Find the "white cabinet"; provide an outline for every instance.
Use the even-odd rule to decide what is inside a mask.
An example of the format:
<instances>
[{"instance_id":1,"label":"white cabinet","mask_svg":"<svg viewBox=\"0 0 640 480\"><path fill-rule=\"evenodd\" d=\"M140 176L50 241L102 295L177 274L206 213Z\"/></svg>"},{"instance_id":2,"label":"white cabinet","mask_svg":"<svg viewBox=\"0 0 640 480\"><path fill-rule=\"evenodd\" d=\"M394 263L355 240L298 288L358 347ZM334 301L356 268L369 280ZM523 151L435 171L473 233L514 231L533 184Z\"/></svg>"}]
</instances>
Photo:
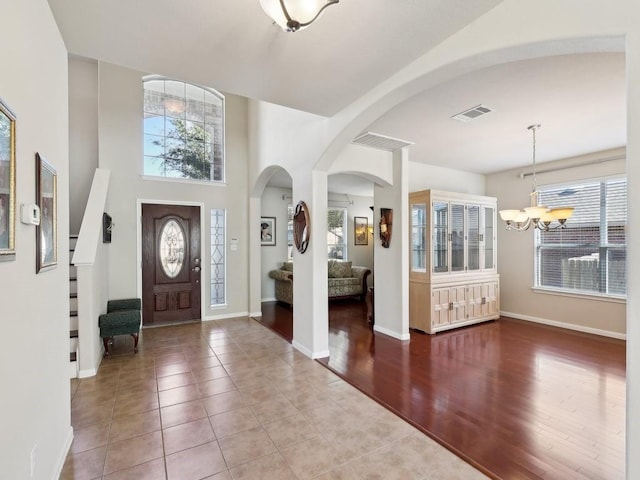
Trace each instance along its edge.
<instances>
[{"instance_id":1,"label":"white cabinet","mask_svg":"<svg viewBox=\"0 0 640 480\"><path fill-rule=\"evenodd\" d=\"M410 286L410 327L430 333L497 318L499 314L499 279L496 268L496 198L430 190L410 194L411 251Z\"/></svg>"}]
</instances>

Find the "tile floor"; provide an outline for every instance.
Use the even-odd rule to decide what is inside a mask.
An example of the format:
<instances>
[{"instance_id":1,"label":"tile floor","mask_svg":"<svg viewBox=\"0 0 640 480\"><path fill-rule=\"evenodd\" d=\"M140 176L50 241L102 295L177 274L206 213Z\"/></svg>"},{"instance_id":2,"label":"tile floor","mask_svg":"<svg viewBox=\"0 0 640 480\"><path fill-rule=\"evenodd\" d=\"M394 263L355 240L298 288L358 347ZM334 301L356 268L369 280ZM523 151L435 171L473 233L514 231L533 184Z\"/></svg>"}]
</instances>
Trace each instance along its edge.
<instances>
[{"instance_id":1,"label":"tile floor","mask_svg":"<svg viewBox=\"0 0 640 480\"><path fill-rule=\"evenodd\" d=\"M103 361L96 377L71 381L71 417L75 437L63 469L62 480L142 480L319 479L481 479L485 476L320 365L297 352L283 339L253 320L246 318L150 329L142 331L138 355L133 355L131 337L117 337L112 357Z\"/></svg>"}]
</instances>

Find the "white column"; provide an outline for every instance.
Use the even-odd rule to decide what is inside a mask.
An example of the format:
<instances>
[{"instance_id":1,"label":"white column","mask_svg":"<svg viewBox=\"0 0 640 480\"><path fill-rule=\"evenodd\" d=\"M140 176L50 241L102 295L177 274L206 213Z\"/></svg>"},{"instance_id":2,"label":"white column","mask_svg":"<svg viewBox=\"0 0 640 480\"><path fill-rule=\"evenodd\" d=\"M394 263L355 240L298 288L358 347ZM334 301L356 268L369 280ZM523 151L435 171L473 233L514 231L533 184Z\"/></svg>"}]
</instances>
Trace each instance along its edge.
<instances>
[{"instance_id":1,"label":"white column","mask_svg":"<svg viewBox=\"0 0 640 480\"><path fill-rule=\"evenodd\" d=\"M386 187L374 186L374 266L375 270L374 283L375 323L374 330L401 340L409 340L408 270L409 266L408 185L408 148L395 150L393 154L393 185ZM383 248L379 236L380 208L393 208L392 235L389 248Z\"/></svg>"},{"instance_id":2,"label":"white column","mask_svg":"<svg viewBox=\"0 0 640 480\"><path fill-rule=\"evenodd\" d=\"M250 316L261 316L261 281L262 277L261 264L260 229L259 230L261 211L261 198L253 197L249 197L249 214L248 237L247 242L249 258L248 301Z\"/></svg>"},{"instance_id":3,"label":"white column","mask_svg":"<svg viewBox=\"0 0 640 480\"><path fill-rule=\"evenodd\" d=\"M628 184L627 279L627 365L626 434L626 478L631 479L640 478L640 410L640 348L640 248L640 179L640 33L636 30L627 36L626 54L627 82L627 175Z\"/></svg>"},{"instance_id":4,"label":"white column","mask_svg":"<svg viewBox=\"0 0 640 480\"><path fill-rule=\"evenodd\" d=\"M309 209L311 225L309 246L305 253L301 254L294 247L293 260L294 267L293 278L293 346L306 355L312 358L320 358L329 356L328 341L328 305L327 266L327 172L310 172L296 172L293 176L293 202L294 208L300 200L304 201Z\"/></svg>"}]
</instances>

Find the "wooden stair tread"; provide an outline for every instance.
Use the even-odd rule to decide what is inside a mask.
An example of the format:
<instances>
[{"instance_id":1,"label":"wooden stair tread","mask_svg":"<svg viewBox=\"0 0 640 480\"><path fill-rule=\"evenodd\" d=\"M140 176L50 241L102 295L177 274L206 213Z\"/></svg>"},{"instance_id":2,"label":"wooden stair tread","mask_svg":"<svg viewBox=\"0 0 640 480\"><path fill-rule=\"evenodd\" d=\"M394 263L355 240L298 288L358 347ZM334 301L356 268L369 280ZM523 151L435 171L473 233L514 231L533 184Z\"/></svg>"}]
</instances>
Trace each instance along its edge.
<instances>
[{"instance_id":1,"label":"wooden stair tread","mask_svg":"<svg viewBox=\"0 0 640 480\"><path fill-rule=\"evenodd\" d=\"M70 352L70 362L72 362L76 361L77 357L76 359L77 355L76 357L76 352Z\"/></svg>"},{"instance_id":2,"label":"wooden stair tread","mask_svg":"<svg viewBox=\"0 0 640 480\"><path fill-rule=\"evenodd\" d=\"M70 338L78 338L78 330L70 330Z\"/></svg>"},{"instance_id":3,"label":"wooden stair tread","mask_svg":"<svg viewBox=\"0 0 640 480\"><path fill-rule=\"evenodd\" d=\"M70 310L70 317L76 317L78 316L78 312L76 310L72 310L71 312Z\"/></svg>"},{"instance_id":4,"label":"wooden stair tread","mask_svg":"<svg viewBox=\"0 0 640 480\"><path fill-rule=\"evenodd\" d=\"M70 293L70 298L77 298L77 293Z\"/></svg>"},{"instance_id":5,"label":"wooden stair tread","mask_svg":"<svg viewBox=\"0 0 640 480\"><path fill-rule=\"evenodd\" d=\"M70 280L70 282L75 282L77 281L77 277L72 277L68 280Z\"/></svg>"}]
</instances>

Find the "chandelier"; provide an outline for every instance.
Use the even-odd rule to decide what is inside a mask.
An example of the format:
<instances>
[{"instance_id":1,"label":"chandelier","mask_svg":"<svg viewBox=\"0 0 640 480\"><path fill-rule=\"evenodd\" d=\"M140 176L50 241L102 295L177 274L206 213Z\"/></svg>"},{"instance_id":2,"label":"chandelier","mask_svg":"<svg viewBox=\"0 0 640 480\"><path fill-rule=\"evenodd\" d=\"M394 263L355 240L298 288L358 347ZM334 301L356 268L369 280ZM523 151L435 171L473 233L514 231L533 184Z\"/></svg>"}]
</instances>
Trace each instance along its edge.
<instances>
[{"instance_id":1,"label":"chandelier","mask_svg":"<svg viewBox=\"0 0 640 480\"><path fill-rule=\"evenodd\" d=\"M270 16L285 32L295 32L305 28L315 21L328 6L339 3L339 0L260 0L261 5L266 14Z\"/></svg>"},{"instance_id":2,"label":"chandelier","mask_svg":"<svg viewBox=\"0 0 640 480\"><path fill-rule=\"evenodd\" d=\"M506 222L506 229L522 231L527 230L532 226L537 229L546 231L559 228L565 228L567 219L571 217L574 207L560 207L551 209L543 205L539 205L539 193L537 189L536 176L536 131L542 126L537 123L526 128L532 131L533 141L533 180L532 191L530 195L530 206L520 210L511 209L499 211L501 219ZM559 222L552 226L555 221Z\"/></svg>"}]
</instances>

